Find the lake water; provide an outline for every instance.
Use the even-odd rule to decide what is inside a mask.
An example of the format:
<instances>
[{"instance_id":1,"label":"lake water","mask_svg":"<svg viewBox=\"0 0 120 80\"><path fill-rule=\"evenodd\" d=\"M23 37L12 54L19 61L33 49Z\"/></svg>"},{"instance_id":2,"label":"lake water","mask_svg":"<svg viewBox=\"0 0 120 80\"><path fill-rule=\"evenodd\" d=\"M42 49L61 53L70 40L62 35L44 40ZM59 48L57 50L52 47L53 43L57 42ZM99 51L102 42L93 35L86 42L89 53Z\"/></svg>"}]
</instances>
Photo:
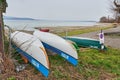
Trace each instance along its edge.
<instances>
[{"instance_id":1,"label":"lake water","mask_svg":"<svg viewBox=\"0 0 120 80\"><path fill-rule=\"evenodd\" d=\"M9 26L13 29L17 29L21 30L21 29L25 28L25 30L33 30L34 27L60 27L67 26L65 27L74 26L90 26L98 24L95 22L87 22L83 21L85 22L81 21L47 21L41 20L43 21L39 20L4 20L6 26L7 24Z\"/></svg>"}]
</instances>

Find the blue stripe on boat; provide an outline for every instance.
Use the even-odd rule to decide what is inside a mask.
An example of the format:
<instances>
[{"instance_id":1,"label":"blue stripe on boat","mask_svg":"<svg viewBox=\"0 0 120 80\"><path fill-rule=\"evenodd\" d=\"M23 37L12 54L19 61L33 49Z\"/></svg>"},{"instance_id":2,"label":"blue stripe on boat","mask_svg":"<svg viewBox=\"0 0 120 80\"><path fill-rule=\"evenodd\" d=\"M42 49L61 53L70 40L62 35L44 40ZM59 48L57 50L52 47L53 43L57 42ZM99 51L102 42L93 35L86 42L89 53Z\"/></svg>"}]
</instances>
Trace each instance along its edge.
<instances>
[{"instance_id":1,"label":"blue stripe on boat","mask_svg":"<svg viewBox=\"0 0 120 80\"><path fill-rule=\"evenodd\" d=\"M35 66L35 68L36 68L46 77L48 77L49 73L49 70L43 65L31 56L16 46L14 45L12 45L13 47L14 48L21 54L26 57L33 66Z\"/></svg>"},{"instance_id":2,"label":"blue stripe on boat","mask_svg":"<svg viewBox=\"0 0 120 80\"><path fill-rule=\"evenodd\" d=\"M49 49L55 52L67 60L69 61L67 62L69 62L76 66L78 64L78 60L66 53L56 48L51 46L46 43L42 42L45 48Z\"/></svg>"}]
</instances>

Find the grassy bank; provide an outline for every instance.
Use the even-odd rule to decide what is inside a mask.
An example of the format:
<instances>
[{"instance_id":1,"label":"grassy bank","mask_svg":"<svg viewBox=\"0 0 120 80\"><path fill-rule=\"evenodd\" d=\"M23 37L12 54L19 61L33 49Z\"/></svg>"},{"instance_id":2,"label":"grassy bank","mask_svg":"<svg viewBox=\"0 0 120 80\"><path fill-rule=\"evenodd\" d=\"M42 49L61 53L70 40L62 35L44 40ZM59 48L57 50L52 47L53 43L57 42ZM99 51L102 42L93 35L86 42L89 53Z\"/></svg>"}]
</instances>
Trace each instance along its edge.
<instances>
[{"instance_id":1,"label":"grassy bank","mask_svg":"<svg viewBox=\"0 0 120 80\"><path fill-rule=\"evenodd\" d=\"M79 53L78 54L79 56L78 63L79 61L78 66L75 67L70 64L63 59L58 56L50 56L51 68L52 74L51 72L49 79L52 79L50 78L52 75L54 79L59 79L70 80L68 79L74 80L72 79L79 80L79 79L86 80L103 80L107 79L109 80L113 79L118 80L120 79L120 50L112 49L113 48L108 48L108 51L104 52L101 52L97 50L85 48L81 48Z\"/></svg>"},{"instance_id":2,"label":"grassy bank","mask_svg":"<svg viewBox=\"0 0 120 80\"><path fill-rule=\"evenodd\" d=\"M27 66L25 70L18 73L17 73L13 70L15 69L9 70L9 65L7 65L8 67L7 72L2 75L0 75L0 79L11 80L120 80L120 50L111 48L109 47L107 51L106 52L102 52L94 49L84 48L80 48L80 51L78 53L78 65L76 66L74 66L69 63L64 59L57 55L51 56L49 56L50 66L50 75L46 78L40 73L30 64ZM92 27L88 28L85 28L77 30L71 30L68 35L73 35L85 33L96 31L101 29L101 27ZM113 27L111 26L107 26L109 27L104 26L106 27L102 27L102 29L107 29ZM61 37L62 36L66 35L64 33L60 33ZM15 50L12 54L16 56ZM8 44L7 42L6 45Z\"/></svg>"},{"instance_id":3,"label":"grassy bank","mask_svg":"<svg viewBox=\"0 0 120 80\"><path fill-rule=\"evenodd\" d=\"M115 49L111 48L107 48L109 49L105 52L101 52L97 50L93 49L85 48L80 48L80 52L77 54L79 55L78 60L78 65L76 66L71 65L71 64L64 59L57 55L51 56L49 56L50 66L50 75L46 78L34 68L34 67L29 64L25 70L21 72L17 73L13 71L12 73L12 71L5 73L8 75L4 75L5 77L8 76L5 80L18 80L16 79L25 80L120 80L120 58L119 53L120 55L120 50Z\"/></svg>"},{"instance_id":4,"label":"grassy bank","mask_svg":"<svg viewBox=\"0 0 120 80\"><path fill-rule=\"evenodd\" d=\"M66 30L66 31L57 33L58 35L62 36L66 35L66 32L67 30L67 35L69 36L76 35L86 33L97 31L100 31L101 29L104 30L108 29L113 28L113 25L111 23L110 25L102 26L95 26L84 28L77 29L73 29L69 30L70 29Z\"/></svg>"}]
</instances>

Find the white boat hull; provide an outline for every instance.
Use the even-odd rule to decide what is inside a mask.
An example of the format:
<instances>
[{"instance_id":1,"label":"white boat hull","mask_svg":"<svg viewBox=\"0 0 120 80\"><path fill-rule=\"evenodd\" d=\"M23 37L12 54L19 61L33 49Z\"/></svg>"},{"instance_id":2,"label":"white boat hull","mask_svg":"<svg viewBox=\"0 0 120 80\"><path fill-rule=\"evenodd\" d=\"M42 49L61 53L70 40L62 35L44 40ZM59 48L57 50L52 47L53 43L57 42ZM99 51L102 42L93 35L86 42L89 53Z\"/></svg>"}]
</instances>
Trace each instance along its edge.
<instances>
[{"instance_id":1,"label":"white boat hull","mask_svg":"<svg viewBox=\"0 0 120 80\"><path fill-rule=\"evenodd\" d=\"M58 36L51 33L46 32L42 32L37 30L32 34L35 36L39 38L42 42L45 48L49 49L55 52L67 60L74 65L77 65L78 61L77 62L78 56L77 51L75 49L72 44L71 44L62 38Z\"/></svg>"},{"instance_id":2,"label":"white boat hull","mask_svg":"<svg viewBox=\"0 0 120 80\"><path fill-rule=\"evenodd\" d=\"M32 35L26 33L15 31L15 32L11 34L11 38L13 45L14 48L29 60L30 63L31 61L31 65L32 64L46 77L48 76L49 72L49 63L47 55L43 45L42 44L39 39L38 39Z\"/></svg>"}]
</instances>

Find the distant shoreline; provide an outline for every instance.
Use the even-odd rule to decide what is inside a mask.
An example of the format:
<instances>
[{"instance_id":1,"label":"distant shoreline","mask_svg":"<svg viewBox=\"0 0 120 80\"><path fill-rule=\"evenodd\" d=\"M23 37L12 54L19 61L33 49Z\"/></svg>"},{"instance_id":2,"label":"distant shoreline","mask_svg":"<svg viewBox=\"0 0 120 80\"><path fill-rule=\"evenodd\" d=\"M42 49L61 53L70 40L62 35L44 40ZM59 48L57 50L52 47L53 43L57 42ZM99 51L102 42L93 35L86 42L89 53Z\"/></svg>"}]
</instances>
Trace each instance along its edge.
<instances>
[{"instance_id":1,"label":"distant shoreline","mask_svg":"<svg viewBox=\"0 0 120 80\"><path fill-rule=\"evenodd\" d=\"M58 21L62 22L60 21L65 22L97 22L99 21L91 20L61 20L49 19L37 19L25 17L19 17L7 16L3 16L3 19L6 20L34 20L47 21L56 21L60 22Z\"/></svg>"},{"instance_id":2,"label":"distant shoreline","mask_svg":"<svg viewBox=\"0 0 120 80\"><path fill-rule=\"evenodd\" d=\"M84 27L88 26L87 27L91 26L90 27L98 24L95 22L71 22L57 21L48 21L34 20L4 20L5 25L7 25L11 27L11 28L18 29L23 29L26 25L26 28L32 28L30 29L34 28L38 27L36 28L41 27L72 27L70 26L74 27L77 26L80 27L78 26L82 27L80 26Z\"/></svg>"}]
</instances>

